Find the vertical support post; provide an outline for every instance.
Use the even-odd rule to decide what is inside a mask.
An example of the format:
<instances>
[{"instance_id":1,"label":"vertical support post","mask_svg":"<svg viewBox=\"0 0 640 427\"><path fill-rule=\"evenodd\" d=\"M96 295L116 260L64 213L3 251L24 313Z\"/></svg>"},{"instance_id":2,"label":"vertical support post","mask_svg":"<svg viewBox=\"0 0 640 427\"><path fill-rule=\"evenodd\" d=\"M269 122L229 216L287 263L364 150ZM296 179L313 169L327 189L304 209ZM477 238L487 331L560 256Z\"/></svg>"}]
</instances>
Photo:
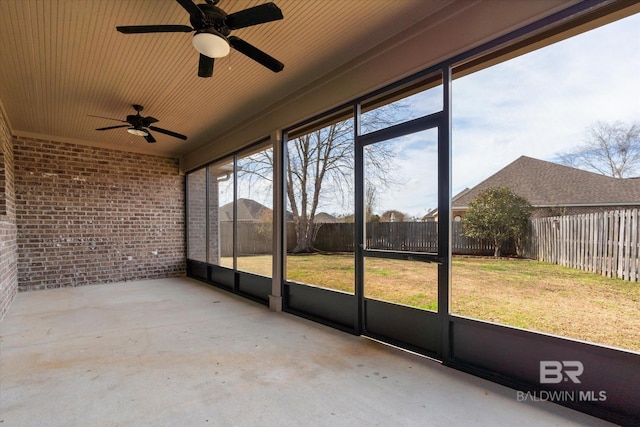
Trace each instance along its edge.
<instances>
[{"instance_id":1,"label":"vertical support post","mask_svg":"<svg viewBox=\"0 0 640 427\"><path fill-rule=\"evenodd\" d=\"M451 138L452 120L451 97L451 68L448 64L443 67L443 113L441 122L438 128L438 210L439 214L438 227L438 257L441 262L438 267L438 313L441 330L441 356L444 363L450 359L450 324L449 320L450 312L451 277L451 172Z\"/></svg>"},{"instance_id":2,"label":"vertical support post","mask_svg":"<svg viewBox=\"0 0 640 427\"><path fill-rule=\"evenodd\" d=\"M354 218L354 253L355 257L354 261L355 281L356 318L354 324L357 335L363 334L365 325L364 298L364 262L363 253L365 237L366 221L364 209L364 159L363 146L359 139L360 129L360 119L361 107L359 103L354 106L354 177L355 181L354 186L355 207Z\"/></svg>"},{"instance_id":3,"label":"vertical support post","mask_svg":"<svg viewBox=\"0 0 640 427\"><path fill-rule=\"evenodd\" d=\"M210 264L210 240L211 236L210 229L210 193L209 195L210 187L210 167L206 165L205 170L205 187L204 185L205 196L204 200L205 204L205 261Z\"/></svg>"},{"instance_id":4,"label":"vertical support post","mask_svg":"<svg viewBox=\"0 0 640 427\"><path fill-rule=\"evenodd\" d=\"M184 196L185 227L184 239L185 249L185 265L187 260L189 257L189 228L190 220L189 197L189 183L190 175L185 173L184 186L184 192L185 198Z\"/></svg>"},{"instance_id":5,"label":"vertical support post","mask_svg":"<svg viewBox=\"0 0 640 427\"><path fill-rule=\"evenodd\" d=\"M272 241L272 290L269 296L269 308L273 311L280 312L283 308L282 287L284 279L285 257L286 221L284 197L285 191L285 179L284 144L281 130L276 130L271 133L270 138L272 144L273 154L273 196Z\"/></svg>"},{"instance_id":6,"label":"vertical support post","mask_svg":"<svg viewBox=\"0 0 640 427\"><path fill-rule=\"evenodd\" d=\"M233 166L233 207L232 240L232 255L233 259L232 264L234 275L233 289L236 293L238 290L238 281L239 277L237 271L237 258L238 250L237 252L238 238L238 191L237 176L238 168L238 155L234 154L232 158Z\"/></svg>"},{"instance_id":7,"label":"vertical support post","mask_svg":"<svg viewBox=\"0 0 640 427\"><path fill-rule=\"evenodd\" d=\"M211 264L220 265L221 255L220 228L219 201L219 187L218 178L219 176L211 166L207 166L206 183L205 187L206 197L205 203L206 205L206 249L207 247L206 263Z\"/></svg>"}]
</instances>

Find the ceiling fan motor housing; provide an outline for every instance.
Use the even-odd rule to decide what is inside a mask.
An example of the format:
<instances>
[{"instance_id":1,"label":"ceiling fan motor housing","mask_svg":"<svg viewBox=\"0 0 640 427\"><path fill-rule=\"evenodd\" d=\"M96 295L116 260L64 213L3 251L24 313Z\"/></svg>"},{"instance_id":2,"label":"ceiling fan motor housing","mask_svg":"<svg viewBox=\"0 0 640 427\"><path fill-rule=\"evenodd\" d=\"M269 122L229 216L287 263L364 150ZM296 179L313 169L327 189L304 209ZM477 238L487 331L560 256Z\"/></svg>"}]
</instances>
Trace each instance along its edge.
<instances>
[{"instance_id":1,"label":"ceiling fan motor housing","mask_svg":"<svg viewBox=\"0 0 640 427\"><path fill-rule=\"evenodd\" d=\"M225 23L227 15L222 9L207 3L208 4L200 4L196 5L202 10L205 18L190 16L190 22L194 29L197 31L209 29L213 29L225 37L229 36L230 30Z\"/></svg>"}]
</instances>

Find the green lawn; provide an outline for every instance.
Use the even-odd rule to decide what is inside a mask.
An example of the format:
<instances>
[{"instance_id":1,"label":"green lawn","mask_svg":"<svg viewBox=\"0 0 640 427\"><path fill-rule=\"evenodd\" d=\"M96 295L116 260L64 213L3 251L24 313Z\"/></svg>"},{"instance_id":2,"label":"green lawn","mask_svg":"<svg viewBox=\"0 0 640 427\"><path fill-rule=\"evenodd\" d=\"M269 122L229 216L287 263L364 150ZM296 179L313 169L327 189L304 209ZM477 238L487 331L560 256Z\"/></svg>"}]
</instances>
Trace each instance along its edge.
<instances>
[{"instance_id":1,"label":"green lawn","mask_svg":"<svg viewBox=\"0 0 640 427\"><path fill-rule=\"evenodd\" d=\"M455 257L452 264L452 313L484 320L568 337L636 351L640 351L640 283L608 278L596 274L531 260L466 257ZM418 262L367 258L365 264L365 296L430 310L437 310L437 269L435 265ZM333 255L311 254L287 256L287 280L348 292L354 292L354 255L346 254ZM267 256L240 257L238 264L243 270L265 275L271 275L271 257Z\"/></svg>"}]
</instances>

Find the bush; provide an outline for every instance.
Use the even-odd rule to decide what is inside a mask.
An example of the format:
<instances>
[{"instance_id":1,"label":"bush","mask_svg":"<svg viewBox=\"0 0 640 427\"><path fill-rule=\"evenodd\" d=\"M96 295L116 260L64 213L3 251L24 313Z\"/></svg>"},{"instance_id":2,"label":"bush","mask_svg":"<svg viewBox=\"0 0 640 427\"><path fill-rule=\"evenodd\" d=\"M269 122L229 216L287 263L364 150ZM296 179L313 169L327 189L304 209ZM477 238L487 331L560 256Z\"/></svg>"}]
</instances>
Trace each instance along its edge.
<instances>
[{"instance_id":1,"label":"bush","mask_svg":"<svg viewBox=\"0 0 640 427\"><path fill-rule=\"evenodd\" d=\"M511 239L515 240L517 253L520 255L521 243L526 233L528 219L531 214L532 208L527 199L514 193L507 187L493 187L482 191L470 204L469 208L462 221L462 234L468 237L491 240L494 247L494 256L500 256L504 245Z\"/></svg>"}]
</instances>

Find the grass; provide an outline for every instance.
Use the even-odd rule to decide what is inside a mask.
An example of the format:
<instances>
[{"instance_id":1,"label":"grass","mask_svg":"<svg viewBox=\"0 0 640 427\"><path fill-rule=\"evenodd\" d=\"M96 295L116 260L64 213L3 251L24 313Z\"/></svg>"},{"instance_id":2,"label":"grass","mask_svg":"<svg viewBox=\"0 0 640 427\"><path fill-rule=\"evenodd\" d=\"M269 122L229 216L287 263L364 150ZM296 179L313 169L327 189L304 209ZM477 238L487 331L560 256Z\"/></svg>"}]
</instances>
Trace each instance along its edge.
<instances>
[{"instance_id":1,"label":"grass","mask_svg":"<svg viewBox=\"0 0 640 427\"><path fill-rule=\"evenodd\" d=\"M608 278L596 274L531 260L455 257L452 263L452 313L498 323L636 351L640 351L640 283ZM366 258L365 263L365 296L429 310L437 310L437 265L422 262ZM354 258L352 254L312 254L287 256L287 280L354 293ZM238 264L241 269L264 275L271 276L271 257L267 256L240 257Z\"/></svg>"}]
</instances>

